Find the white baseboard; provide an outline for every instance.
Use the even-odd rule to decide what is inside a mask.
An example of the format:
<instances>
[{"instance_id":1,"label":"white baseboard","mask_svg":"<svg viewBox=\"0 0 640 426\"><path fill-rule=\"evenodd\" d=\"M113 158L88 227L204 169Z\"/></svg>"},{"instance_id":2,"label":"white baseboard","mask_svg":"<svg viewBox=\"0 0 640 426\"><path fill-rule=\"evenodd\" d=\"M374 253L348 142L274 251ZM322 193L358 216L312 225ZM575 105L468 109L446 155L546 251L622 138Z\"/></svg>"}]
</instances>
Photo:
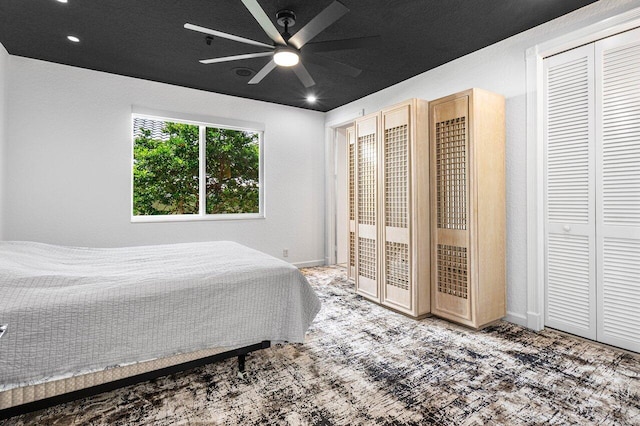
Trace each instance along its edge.
<instances>
[{"instance_id":1,"label":"white baseboard","mask_svg":"<svg viewBox=\"0 0 640 426\"><path fill-rule=\"evenodd\" d=\"M303 262L296 262L291 264L299 268L309 267L318 266L322 266L326 264L324 259L320 259L318 260L314 260Z\"/></svg>"},{"instance_id":2,"label":"white baseboard","mask_svg":"<svg viewBox=\"0 0 640 426\"><path fill-rule=\"evenodd\" d=\"M527 327L535 331L539 331L543 329L544 328L543 321L543 317L540 313L532 312L527 312Z\"/></svg>"},{"instance_id":3,"label":"white baseboard","mask_svg":"<svg viewBox=\"0 0 640 426\"><path fill-rule=\"evenodd\" d=\"M507 314L504 318L504 320L524 327L527 327L527 319L526 315L521 314L507 311Z\"/></svg>"}]
</instances>

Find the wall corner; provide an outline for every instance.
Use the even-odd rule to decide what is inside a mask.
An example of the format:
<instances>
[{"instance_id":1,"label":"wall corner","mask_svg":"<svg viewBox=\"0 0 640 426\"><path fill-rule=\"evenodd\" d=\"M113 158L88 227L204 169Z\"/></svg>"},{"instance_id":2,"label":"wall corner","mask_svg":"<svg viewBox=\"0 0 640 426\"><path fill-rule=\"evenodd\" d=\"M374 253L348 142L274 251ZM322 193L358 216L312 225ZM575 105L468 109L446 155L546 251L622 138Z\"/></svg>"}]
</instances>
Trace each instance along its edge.
<instances>
[{"instance_id":1,"label":"wall corner","mask_svg":"<svg viewBox=\"0 0 640 426\"><path fill-rule=\"evenodd\" d=\"M0 42L0 241L5 239L6 205L6 170L7 158L6 160L8 134L7 129L7 121L6 117L8 109L7 106L7 95L6 90L7 86L9 53Z\"/></svg>"}]
</instances>

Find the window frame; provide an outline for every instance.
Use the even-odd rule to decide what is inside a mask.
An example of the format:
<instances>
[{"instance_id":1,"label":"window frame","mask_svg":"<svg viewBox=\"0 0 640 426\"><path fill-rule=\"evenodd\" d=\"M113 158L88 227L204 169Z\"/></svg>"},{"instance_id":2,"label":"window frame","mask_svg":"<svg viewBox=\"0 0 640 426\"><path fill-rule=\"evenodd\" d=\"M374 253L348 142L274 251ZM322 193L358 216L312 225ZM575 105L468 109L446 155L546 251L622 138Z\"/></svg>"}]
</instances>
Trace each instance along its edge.
<instances>
[{"instance_id":1,"label":"window frame","mask_svg":"<svg viewBox=\"0 0 640 426\"><path fill-rule=\"evenodd\" d=\"M130 126L129 130L131 139L130 164L129 172L130 176L130 223L177 222L210 221L247 220L265 219L264 202L264 126L258 123L212 117L157 111L153 111L133 107L130 117ZM198 195L199 205L199 210L197 214L138 215L134 215L134 148L135 144L134 127L134 122L136 118L178 123L199 126L199 191ZM258 213L250 213L206 214L206 127L250 132L258 134L259 154L259 192Z\"/></svg>"}]
</instances>

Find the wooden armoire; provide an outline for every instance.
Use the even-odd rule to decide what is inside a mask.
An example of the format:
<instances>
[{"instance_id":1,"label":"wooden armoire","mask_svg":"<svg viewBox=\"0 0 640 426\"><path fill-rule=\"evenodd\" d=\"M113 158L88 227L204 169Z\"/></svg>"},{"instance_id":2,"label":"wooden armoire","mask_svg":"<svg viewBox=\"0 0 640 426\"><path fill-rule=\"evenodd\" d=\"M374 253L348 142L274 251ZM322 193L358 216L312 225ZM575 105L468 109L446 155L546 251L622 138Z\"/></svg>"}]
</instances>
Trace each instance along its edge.
<instances>
[{"instance_id":1,"label":"wooden armoire","mask_svg":"<svg viewBox=\"0 0 640 426\"><path fill-rule=\"evenodd\" d=\"M422 317L430 313L477 329L506 315L505 258L505 133L504 100L502 96L479 89L471 89L430 102L413 99L356 120L355 126L347 131L349 190L349 277L355 281L356 292L366 298L413 317Z\"/></svg>"},{"instance_id":2,"label":"wooden armoire","mask_svg":"<svg viewBox=\"0 0 640 426\"><path fill-rule=\"evenodd\" d=\"M478 328L504 317L506 313L505 229L506 225L505 194L505 133L504 100L502 96L479 89L472 89L429 102L430 142L431 231L432 314L472 327Z\"/></svg>"},{"instance_id":3,"label":"wooden armoire","mask_svg":"<svg viewBox=\"0 0 640 426\"><path fill-rule=\"evenodd\" d=\"M420 317L430 313L429 194L428 104L425 100L412 99L358 119L352 131L347 131L349 179L349 275L354 278L357 293L368 299L413 317Z\"/></svg>"}]
</instances>

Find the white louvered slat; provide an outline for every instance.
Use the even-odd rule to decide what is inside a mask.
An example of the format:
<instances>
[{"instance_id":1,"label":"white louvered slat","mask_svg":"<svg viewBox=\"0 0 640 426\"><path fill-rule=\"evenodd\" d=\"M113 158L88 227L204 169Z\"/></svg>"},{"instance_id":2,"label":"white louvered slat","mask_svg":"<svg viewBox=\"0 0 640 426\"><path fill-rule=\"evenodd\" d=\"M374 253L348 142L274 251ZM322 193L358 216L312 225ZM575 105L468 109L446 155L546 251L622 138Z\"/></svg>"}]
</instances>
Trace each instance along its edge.
<instances>
[{"instance_id":1,"label":"white louvered slat","mask_svg":"<svg viewBox=\"0 0 640 426\"><path fill-rule=\"evenodd\" d=\"M597 185L597 222L598 237L597 248L598 324L597 337L600 341L635 351L640 351L640 30L636 29L595 43L595 72L597 108L596 125Z\"/></svg>"},{"instance_id":2,"label":"white louvered slat","mask_svg":"<svg viewBox=\"0 0 640 426\"><path fill-rule=\"evenodd\" d=\"M590 79L591 56L579 53L567 61L547 60L546 87L546 144L547 218L552 222L588 223L590 218L589 210L590 160L589 143L592 136L590 125L592 94Z\"/></svg>"},{"instance_id":3,"label":"white louvered slat","mask_svg":"<svg viewBox=\"0 0 640 426\"><path fill-rule=\"evenodd\" d=\"M604 237L602 247L602 301L602 333L605 341L620 345L619 340L624 340L629 342L623 346L636 351L640 350L640 279L640 239L629 239Z\"/></svg>"},{"instance_id":4,"label":"white louvered slat","mask_svg":"<svg viewBox=\"0 0 640 426\"><path fill-rule=\"evenodd\" d=\"M591 290L593 277L591 275L589 236L562 235L550 234L548 238L547 271L547 324L562 329L571 329L575 334L576 328L583 331L579 334L586 334L592 328L591 313Z\"/></svg>"},{"instance_id":5,"label":"white louvered slat","mask_svg":"<svg viewBox=\"0 0 640 426\"><path fill-rule=\"evenodd\" d=\"M594 179L594 127L593 46L586 46L545 60L545 163L546 289L545 325L589 338L596 338L595 308L594 229L594 207L593 203Z\"/></svg>"}]
</instances>

